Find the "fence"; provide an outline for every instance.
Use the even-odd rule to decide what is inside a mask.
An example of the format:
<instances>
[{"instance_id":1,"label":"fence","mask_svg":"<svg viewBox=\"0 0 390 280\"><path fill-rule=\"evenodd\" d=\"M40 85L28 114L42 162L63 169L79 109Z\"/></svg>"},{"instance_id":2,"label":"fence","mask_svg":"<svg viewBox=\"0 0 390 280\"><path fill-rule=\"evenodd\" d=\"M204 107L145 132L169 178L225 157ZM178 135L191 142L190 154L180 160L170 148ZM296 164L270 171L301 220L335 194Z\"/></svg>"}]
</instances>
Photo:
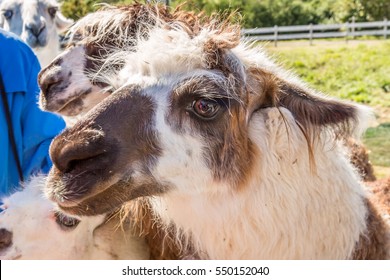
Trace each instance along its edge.
<instances>
[{"instance_id":1,"label":"fence","mask_svg":"<svg viewBox=\"0 0 390 280\"><path fill-rule=\"evenodd\" d=\"M326 38L340 38L344 37L346 40L361 36L382 36L386 39L389 34L390 36L390 22L386 18L382 21L368 22L355 22L353 18L351 22L339 24L304 25L286 26L278 26L262 28L247 29L243 30L244 36L253 41L273 41L276 47L278 41L298 39L309 39L311 45L313 39Z\"/></svg>"}]
</instances>

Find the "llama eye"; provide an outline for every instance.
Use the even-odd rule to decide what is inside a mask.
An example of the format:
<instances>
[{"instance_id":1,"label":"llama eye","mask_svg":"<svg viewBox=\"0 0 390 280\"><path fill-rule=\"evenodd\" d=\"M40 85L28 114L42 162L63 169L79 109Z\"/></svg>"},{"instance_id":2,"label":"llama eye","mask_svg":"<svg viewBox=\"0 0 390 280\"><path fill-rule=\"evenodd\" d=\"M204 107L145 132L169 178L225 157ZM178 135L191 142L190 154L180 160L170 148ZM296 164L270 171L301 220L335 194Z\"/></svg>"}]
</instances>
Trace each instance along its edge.
<instances>
[{"instance_id":1,"label":"llama eye","mask_svg":"<svg viewBox=\"0 0 390 280\"><path fill-rule=\"evenodd\" d=\"M64 230L69 230L73 229L77 227L80 221L78 219L70 217L58 212L56 212L55 215L56 223Z\"/></svg>"},{"instance_id":2,"label":"llama eye","mask_svg":"<svg viewBox=\"0 0 390 280\"><path fill-rule=\"evenodd\" d=\"M211 119L216 116L216 115L220 108L220 104L217 101L209 99L199 99L194 101L193 100L192 107L193 111L200 117L206 119Z\"/></svg>"},{"instance_id":3,"label":"llama eye","mask_svg":"<svg viewBox=\"0 0 390 280\"><path fill-rule=\"evenodd\" d=\"M11 10L5 10L4 12L3 10L3 15L7 20L11 19L11 18L13 15L13 11Z\"/></svg>"},{"instance_id":4,"label":"llama eye","mask_svg":"<svg viewBox=\"0 0 390 280\"><path fill-rule=\"evenodd\" d=\"M54 18L58 10L58 8L56 7L50 7L49 9L48 7L48 12L52 18Z\"/></svg>"}]
</instances>

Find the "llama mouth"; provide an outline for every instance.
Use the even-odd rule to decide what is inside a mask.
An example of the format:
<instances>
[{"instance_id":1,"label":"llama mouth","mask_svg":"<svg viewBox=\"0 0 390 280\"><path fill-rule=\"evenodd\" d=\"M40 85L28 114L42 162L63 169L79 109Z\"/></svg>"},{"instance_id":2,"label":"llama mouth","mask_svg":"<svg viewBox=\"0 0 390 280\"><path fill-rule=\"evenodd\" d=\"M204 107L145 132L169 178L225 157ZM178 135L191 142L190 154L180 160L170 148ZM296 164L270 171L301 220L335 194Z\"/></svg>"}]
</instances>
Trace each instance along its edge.
<instances>
[{"instance_id":1,"label":"llama mouth","mask_svg":"<svg viewBox=\"0 0 390 280\"><path fill-rule=\"evenodd\" d=\"M98 215L105 214L109 213L118 208L124 203L132 199L133 197L131 189L132 189L128 182L120 181L113 184L97 193L85 196L77 201L73 200L72 201L64 200L56 201L60 209L67 214L71 215L86 216L93 216Z\"/></svg>"},{"instance_id":2,"label":"llama mouth","mask_svg":"<svg viewBox=\"0 0 390 280\"><path fill-rule=\"evenodd\" d=\"M155 183L147 183L136 186L132 182L120 180L116 183L103 190L100 192L90 196L85 197L77 203L72 203L74 204L57 202L60 209L67 214L81 216L92 216L110 213L120 207L125 203L134 199L141 197L160 195L168 191L171 187L167 186L158 185Z\"/></svg>"},{"instance_id":3,"label":"llama mouth","mask_svg":"<svg viewBox=\"0 0 390 280\"><path fill-rule=\"evenodd\" d=\"M88 88L88 89L81 91L74 95L74 97L69 99L60 107L56 110L59 114L67 116L77 116L83 109L84 102L83 100L92 90L92 88Z\"/></svg>"}]
</instances>

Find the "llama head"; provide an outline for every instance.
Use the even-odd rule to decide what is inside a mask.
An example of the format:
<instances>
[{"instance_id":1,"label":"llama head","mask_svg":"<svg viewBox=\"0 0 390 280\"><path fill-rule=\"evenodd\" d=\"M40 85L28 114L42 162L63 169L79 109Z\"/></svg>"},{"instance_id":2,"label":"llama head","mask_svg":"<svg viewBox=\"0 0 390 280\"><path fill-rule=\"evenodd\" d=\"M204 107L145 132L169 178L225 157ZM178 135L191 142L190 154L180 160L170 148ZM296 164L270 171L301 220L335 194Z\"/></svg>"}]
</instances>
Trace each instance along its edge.
<instances>
[{"instance_id":1,"label":"llama head","mask_svg":"<svg viewBox=\"0 0 390 280\"><path fill-rule=\"evenodd\" d=\"M68 35L70 39L68 48L40 72L38 81L41 89L40 100L40 107L44 110L58 113L70 120L88 111L108 95L116 87L112 83L108 84L103 77L107 75L115 75L123 66L123 60L111 61L109 65L105 63L107 57L114 52L134 46L139 38L147 37L149 25L154 25L158 22L167 22L175 20L191 22L188 12L171 12L163 5L135 3L131 5L119 7L108 6L86 16L78 21L70 30Z\"/></svg>"},{"instance_id":2,"label":"llama head","mask_svg":"<svg viewBox=\"0 0 390 280\"><path fill-rule=\"evenodd\" d=\"M16 34L32 48L37 55L42 65L47 65L51 59L53 59L59 50L59 40L58 33L63 31L72 24L72 20L66 19L58 10L60 5L54 0L3 0L0 4L1 15L0 16L0 27Z\"/></svg>"},{"instance_id":3,"label":"llama head","mask_svg":"<svg viewBox=\"0 0 390 280\"><path fill-rule=\"evenodd\" d=\"M114 223L119 221L115 219L107 223L105 216L87 217L81 219L67 216L57 211L53 204L43 196L42 189L45 183L45 177L34 177L22 191L18 192L3 200L3 211L0 215L0 259L109 259L121 257L140 258L148 258L148 252L142 240L137 240L129 235L125 238L124 233ZM122 248L126 248L128 252L122 252Z\"/></svg>"},{"instance_id":4,"label":"llama head","mask_svg":"<svg viewBox=\"0 0 390 280\"><path fill-rule=\"evenodd\" d=\"M52 142L50 152L54 165L50 173L46 193L66 212L83 215L93 215L104 213L126 201L142 196L168 195L173 193L181 195L202 194L211 195L215 193L238 191L246 186L251 179L254 166L258 166L263 152L253 139L253 126L259 125L258 114L268 107L284 107L289 111L309 141L326 130L336 134L349 133L358 117L358 109L353 105L324 98L275 71L276 67L261 52L248 49L240 40L239 27L226 24L210 23L194 36L178 26L173 29L156 28L151 30L149 38L139 41L132 52L123 53L128 62L121 72L121 76L126 78L126 84L108 97L72 128L66 130ZM266 136L268 130L256 128Z\"/></svg>"}]
</instances>

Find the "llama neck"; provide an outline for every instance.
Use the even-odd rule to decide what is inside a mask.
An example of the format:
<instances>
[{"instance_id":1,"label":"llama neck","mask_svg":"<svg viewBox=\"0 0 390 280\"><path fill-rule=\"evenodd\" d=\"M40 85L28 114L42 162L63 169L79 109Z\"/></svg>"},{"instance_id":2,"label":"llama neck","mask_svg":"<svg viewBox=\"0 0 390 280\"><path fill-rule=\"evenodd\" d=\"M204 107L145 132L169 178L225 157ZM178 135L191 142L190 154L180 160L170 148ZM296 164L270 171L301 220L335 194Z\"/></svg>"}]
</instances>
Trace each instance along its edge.
<instances>
[{"instance_id":1,"label":"llama neck","mask_svg":"<svg viewBox=\"0 0 390 280\"><path fill-rule=\"evenodd\" d=\"M185 235L190 236L200 252L200 255L213 259L344 259L351 258L359 238L366 231L366 219L367 213L363 188L358 182L357 176L351 167L338 144L317 143L315 150L315 171L310 165L307 150L299 147L305 147L305 139L295 139L293 133L288 134L289 139L283 139L282 135L286 135L285 131L281 135L275 134L275 139L264 140L264 128L254 132L252 140L262 153L253 166L252 176L245 187L234 191L231 186L209 185L210 189L232 190L213 194L208 193L188 194L169 194L164 197L152 199L153 206L165 224L173 224Z\"/></svg>"}]
</instances>

